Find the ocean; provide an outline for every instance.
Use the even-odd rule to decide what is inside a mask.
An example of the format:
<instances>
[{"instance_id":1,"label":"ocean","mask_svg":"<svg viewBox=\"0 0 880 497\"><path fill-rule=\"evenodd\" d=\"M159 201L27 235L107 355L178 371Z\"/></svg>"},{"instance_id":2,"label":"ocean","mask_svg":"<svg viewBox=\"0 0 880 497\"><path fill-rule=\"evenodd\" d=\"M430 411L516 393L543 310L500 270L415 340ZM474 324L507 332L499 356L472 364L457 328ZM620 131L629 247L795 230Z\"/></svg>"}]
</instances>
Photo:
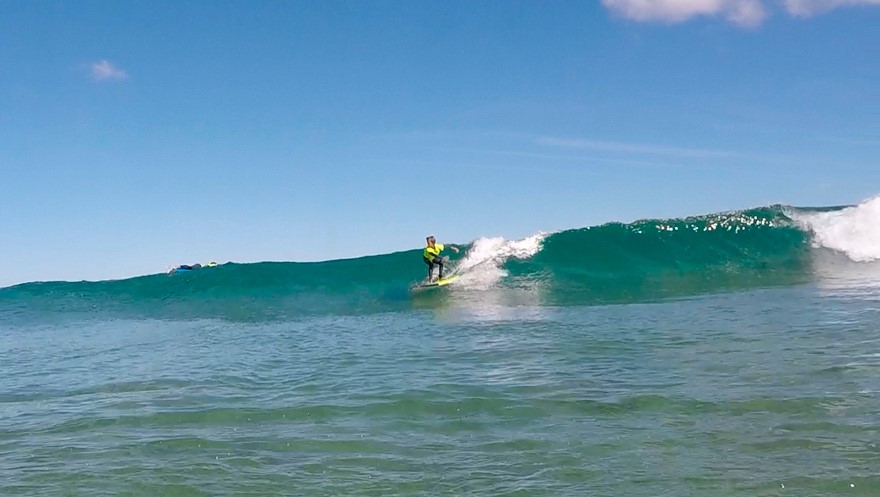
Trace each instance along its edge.
<instances>
[{"instance_id":1,"label":"ocean","mask_svg":"<svg viewBox=\"0 0 880 497\"><path fill-rule=\"evenodd\" d=\"M819 208L776 206L684 218L606 224L513 240L486 238L471 241L450 262L461 277L451 286L415 291L410 288L426 275L419 250L324 262L229 263L190 272L94 282L36 282L0 289L0 495L5 496L731 496L880 496L880 261L880 201L879 197L855 206Z\"/></svg>"}]
</instances>

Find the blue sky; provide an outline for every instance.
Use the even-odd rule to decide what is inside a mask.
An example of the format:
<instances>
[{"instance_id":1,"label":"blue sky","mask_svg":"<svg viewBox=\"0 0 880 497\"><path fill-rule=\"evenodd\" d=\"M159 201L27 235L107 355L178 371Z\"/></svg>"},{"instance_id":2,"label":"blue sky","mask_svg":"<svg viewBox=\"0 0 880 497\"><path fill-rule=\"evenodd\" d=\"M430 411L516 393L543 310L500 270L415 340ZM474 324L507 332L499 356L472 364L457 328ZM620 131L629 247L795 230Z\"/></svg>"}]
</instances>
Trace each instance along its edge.
<instances>
[{"instance_id":1,"label":"blue sky","mask_svg":"<svg viewBox=\"0 0 880 497\"><path fill-rule=\"evenodd\" d=\"M780 203L809 206L854 203L880 192L880 0L607 0L601 1L303 2L155 1L7 2L0 13L0 285L37 280L92 280L158 273L177 263L278 260L323 260L417 248L429 232L443 242L466 242L482 236L524 237L529 234L646 217L672 217Z\"/></svg>"}]
</instances>

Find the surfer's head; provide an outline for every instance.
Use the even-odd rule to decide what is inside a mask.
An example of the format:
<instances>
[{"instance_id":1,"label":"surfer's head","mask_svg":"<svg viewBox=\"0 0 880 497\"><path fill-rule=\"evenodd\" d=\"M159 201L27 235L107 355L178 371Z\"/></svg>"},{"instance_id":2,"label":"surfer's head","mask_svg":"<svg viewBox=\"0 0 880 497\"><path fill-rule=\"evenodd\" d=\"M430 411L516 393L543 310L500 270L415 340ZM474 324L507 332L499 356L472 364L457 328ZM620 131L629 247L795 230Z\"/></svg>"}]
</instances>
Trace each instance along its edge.
<instances>
[{"instance_id":1,"label":"surfer's head","mask_svg":"<svg viewBox=\"0 0 880 497\"><path fill-rule=\"evenodd\" d=\"M426 237L426 241L429 246L433 246L434 245L436 241L434 236L432 235Z\"/></svg>"}]
</instances>

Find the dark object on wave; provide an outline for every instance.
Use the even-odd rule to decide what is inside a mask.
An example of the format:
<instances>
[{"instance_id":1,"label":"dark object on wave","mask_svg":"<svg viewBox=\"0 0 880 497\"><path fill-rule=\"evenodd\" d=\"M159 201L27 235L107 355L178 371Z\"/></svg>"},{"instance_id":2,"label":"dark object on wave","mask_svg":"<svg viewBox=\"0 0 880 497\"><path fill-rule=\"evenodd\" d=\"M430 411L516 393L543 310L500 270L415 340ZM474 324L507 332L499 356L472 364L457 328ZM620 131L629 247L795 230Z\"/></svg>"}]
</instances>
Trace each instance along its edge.
<instances>
[{"instance_id":1,"label":"dark object on wave","mask_svg":"<svg viewBox=\"0 0 880 497\"><path fill-rule=\"evenodd\" d=\"M175 267L170 270L169 269L169 273L175 273L188 272L199 269L203 267L201 264L197 263L193 265L187 265L183 264ZM209 262L206 267L213 267L217 266L217 262Z\"/></svg>"}]
</instances>

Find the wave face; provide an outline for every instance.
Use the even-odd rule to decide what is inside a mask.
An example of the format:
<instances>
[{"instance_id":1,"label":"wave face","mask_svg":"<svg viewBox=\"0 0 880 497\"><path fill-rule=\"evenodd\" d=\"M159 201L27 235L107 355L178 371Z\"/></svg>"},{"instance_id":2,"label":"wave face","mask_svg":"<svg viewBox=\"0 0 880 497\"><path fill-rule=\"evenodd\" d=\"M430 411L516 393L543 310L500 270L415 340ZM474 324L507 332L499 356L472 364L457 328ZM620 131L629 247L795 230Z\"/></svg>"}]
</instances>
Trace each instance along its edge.
<instances>
[{"instance_id":1,"label":"wave face","mask_svg":"<svg viewBox=\"0 0 880 497\"><path fill-rule=\"evenodd\" d=\"M567 301L628 301L660 298L766 285L790 284L804 280L810 266L809 233L795 226L778 206L738 212L669 220L646 220L628 224L615 223L559 233L547 238L543 249L533 259L513 266L524 275L541 275L557 295Z\"/></svg>"},{"instance_id":2,"label":"wave face","mask_svg":"<svg viewBox=\"0 0 880 497\"><path fill-rule=\"evenodd\" d=\"M880 260L880 196L857 206L810 209L777 206L669 220L643 220L628 224L617 223L532 236L522 240L483 237L470 244L450 262L462 276L454 286L415 293L409 287L426 275L420 249L360 258L311 263L275 262L223 265L180 274L159 274L114 281L29 283L0 290L0 320L22 319L101 315L171 319L217 318L248 321L296 318L303 315L375 313L444 305L451 301L538 305L627 303L759 287L800 284L815 278L816 252L831 252L853 264Z\"/></svg>"}]
</instances>

